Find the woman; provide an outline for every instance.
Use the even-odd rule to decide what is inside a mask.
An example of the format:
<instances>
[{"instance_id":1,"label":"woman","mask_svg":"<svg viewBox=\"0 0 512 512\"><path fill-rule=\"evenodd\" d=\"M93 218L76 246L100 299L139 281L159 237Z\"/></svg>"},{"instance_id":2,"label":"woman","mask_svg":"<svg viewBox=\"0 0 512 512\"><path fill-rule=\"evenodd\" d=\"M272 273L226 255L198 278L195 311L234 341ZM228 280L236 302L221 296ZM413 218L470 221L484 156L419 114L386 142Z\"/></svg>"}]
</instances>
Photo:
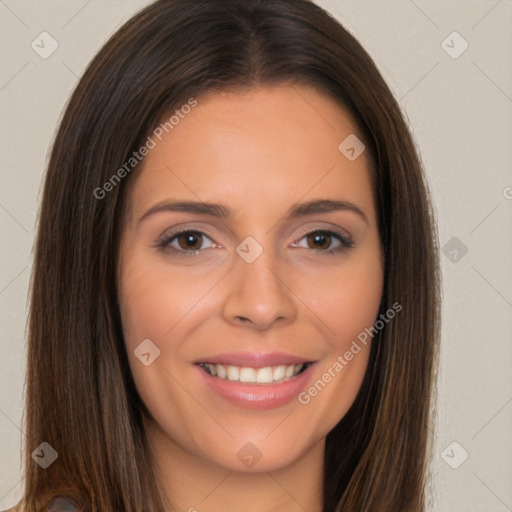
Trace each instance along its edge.
<instances>
[{"instance_id":1,"label":"woman","mask_svg":"<svg viewBox=\"0 0 512 512\"><path fill-rule=\"evenodd\" d=\"M420 162L398 105L366 51L338 22L312 2L300 0L159 0L141 11L116 32L90 64L67 105L51 154L41 208L32 286L27 383L25 491L19 510L166 511L271 510L424 512L439 326L439 276L435 230Z\"/></svg>"}]
</instances>

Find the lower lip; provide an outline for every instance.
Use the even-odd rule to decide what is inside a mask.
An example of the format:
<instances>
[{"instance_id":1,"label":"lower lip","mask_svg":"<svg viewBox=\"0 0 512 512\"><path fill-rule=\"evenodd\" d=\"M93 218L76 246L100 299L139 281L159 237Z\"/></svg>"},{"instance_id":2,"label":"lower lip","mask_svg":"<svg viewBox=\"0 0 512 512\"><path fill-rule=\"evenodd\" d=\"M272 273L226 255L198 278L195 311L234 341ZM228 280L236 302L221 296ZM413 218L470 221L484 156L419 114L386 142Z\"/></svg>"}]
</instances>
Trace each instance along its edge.
<instances>
[{"instance_id":1,"label":"lower lip","mask_svg":"<svg viewBox=\"0 0 512 512\"><path fill-rule=\"evenodd\" d=\"M235 381L231 381L212 376L196 364L197 370L205 381L215 392L228 401L237 406L251 409L262 410L266 410L276 408L287 404L297 397L301 391L305 388L313 372L314 362L303 372L287 381L273 384L256 384L258 383L247 384Z\"/></svg>"}]
</instances>

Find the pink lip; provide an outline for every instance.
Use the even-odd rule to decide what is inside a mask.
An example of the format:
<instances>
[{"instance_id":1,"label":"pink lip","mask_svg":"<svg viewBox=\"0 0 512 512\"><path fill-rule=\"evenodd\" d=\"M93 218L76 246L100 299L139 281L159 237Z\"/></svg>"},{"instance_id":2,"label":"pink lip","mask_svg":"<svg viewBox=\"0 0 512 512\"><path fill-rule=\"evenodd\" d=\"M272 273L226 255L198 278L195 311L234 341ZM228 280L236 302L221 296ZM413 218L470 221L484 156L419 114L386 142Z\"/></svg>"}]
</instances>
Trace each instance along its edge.
<instances>
[{"instance_id":1,"label":"pink lip","mask_svg":"<svg viewBox=\"0 0 512 512\"><path fill-rule=\"evenodd\" d=\"M245 408L260 410L267 410L282 406L288 403L298 396L300 392L306 388L309 380L313 373L315 364L311 365L300 374L285 381L272 384L243 383L220 378L210 375L197 364L195 366L199 378L203 380L209 387L219 395L234 405Z\"/></svg>"},{"instance_id":2,"label":"pink lip","mask_svg":"<svg viewBox=\"0 0 512 512\"><path fill-rule=\"evenodd\" d=\"M307 359L282 352L263 353L245 352L231 352L227 353L223 353L210 357L206 357L200 360L195 361L196 364L201 362L206 363L231 365L241 367L245 366L249 367L258 368L269 366L275 366L297 364L309 362L313 362L313 360Z\"/></svg>"}]
</instances>

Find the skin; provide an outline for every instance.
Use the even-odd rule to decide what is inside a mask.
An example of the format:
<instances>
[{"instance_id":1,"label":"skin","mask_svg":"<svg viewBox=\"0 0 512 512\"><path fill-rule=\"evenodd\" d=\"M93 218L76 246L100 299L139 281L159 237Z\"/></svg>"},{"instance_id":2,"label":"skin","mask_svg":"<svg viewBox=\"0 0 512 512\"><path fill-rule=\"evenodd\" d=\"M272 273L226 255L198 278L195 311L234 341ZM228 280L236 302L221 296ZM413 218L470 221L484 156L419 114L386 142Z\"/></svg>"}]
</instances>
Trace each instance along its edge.
<instances>
[{"instance_id":1,"label":"skin","mask_svg":"<svg viewBox=\"0 0 512 512\"><path fill-rule=\"evenodd\" d=\"M198 379L193 361L227 351L283 351L316 361L308 386L317 381L350 346L361 332L375 323L382 294L383 272L376 212L366 153L351 162L337 149L341 141L358 129L346 110L326 96L306 86L263 86L246 91L213 93L198 99L198 105L145 157L130 195L119 255L118 290L125 341L135 384L151 415L146 422L147 437L153 450L159 482L177 510L220 511L321 511L325 437L352 405L366 372L370 342L305 406L296 400L275 409L256 411L231 404ZM226 218L184 212L162 211L137 222L150 207L169 198L219 203L233 209L234 216ZM367 220L353 211L329 211L289 219L286 214L294 204L315 199L330 199L350 202L362 211ZM172 230L198 229L206 234L195 241L196 254L187 258L186 234L171 241L178 254L155 247L158 238ZM254 238L264 250L254 262L248 263L234 250L248 235ZM144 339L149 339L162 351L152 364L144 366L133 352ZM248 441L257 447L263 456L251 469L245 466L236 455ZM328 229L350 237L354 246L346 249L334 238L315 242L315 233Z\"/></svg>"}]
</instances>

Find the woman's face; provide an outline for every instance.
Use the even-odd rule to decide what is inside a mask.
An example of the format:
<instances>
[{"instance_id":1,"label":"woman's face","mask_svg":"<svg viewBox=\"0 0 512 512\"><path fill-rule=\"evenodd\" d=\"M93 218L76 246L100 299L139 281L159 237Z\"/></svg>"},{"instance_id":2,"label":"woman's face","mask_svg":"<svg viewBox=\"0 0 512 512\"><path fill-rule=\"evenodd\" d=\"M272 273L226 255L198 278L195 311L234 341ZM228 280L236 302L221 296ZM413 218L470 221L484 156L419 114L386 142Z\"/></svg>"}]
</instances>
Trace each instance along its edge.
<instances>
[{"instance_id":1,"label":"woman's face","mask_svg":"<svg viewBox=\"0 0 512 512\"><path fill-rule=\"evenodd\" d=\"M370 344L358 342L358 336L375 323L381 298L383 278L376 213L365 152L353 135L357 128L345 110L335 102L310 88L281 85L243 92L215 93L202 98L159 140L143 161L129 199L126 223L122 236L118 276L120 304L125 341L133 377L139 393L151 415L148 430L164 445L235 471L267 471L284 467L311 451L343 417L355 399L367 366Z\"/></svg>"}]
</instances>

